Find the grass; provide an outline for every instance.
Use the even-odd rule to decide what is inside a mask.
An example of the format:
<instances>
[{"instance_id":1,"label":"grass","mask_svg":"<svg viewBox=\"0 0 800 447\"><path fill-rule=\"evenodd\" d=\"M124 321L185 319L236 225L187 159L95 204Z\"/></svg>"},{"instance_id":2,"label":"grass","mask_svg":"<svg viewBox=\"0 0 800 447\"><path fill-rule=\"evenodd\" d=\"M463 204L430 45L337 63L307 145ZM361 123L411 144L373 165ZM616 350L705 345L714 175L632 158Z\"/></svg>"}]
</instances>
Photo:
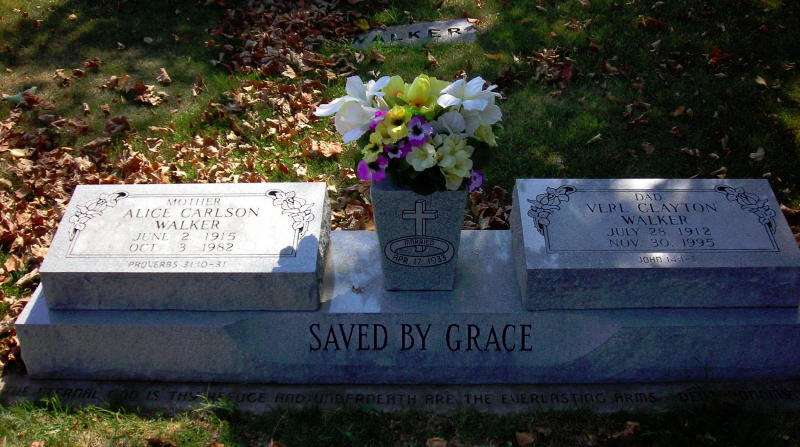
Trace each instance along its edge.
<instances>
[{"instance_id":1,"label":"grass","mask_svg":"<svg viewBox=\"0 0 800 447\"><path fill-rule=\"evenodd\" d=\"M415 48L378 46L383 62L374 62L367 51L356 72L365 79L375 73L400 75L409 80L422 71L450 81L461 70L470 77L479 75L501 87L504 118L499 143L484 167L489 184L511 188L514 179L524 177L696 177L767 178L783 204L800 207L800 80L798 76L800 4L781 0L741 0L734 2L611 0L575 1L431 0L356 4L374 22L386 25L468 16L481 20L476 43ZM298 83L276 76L230 74L208 62L217 55L203 43L211 38L205 29L216 26L225 7L203 1L61 0L0 0L0 92L11 95L33 86L56 107L47 113L85 120L90 129L85 135L59 135L56 144L78 148L103 133L107 118L99 107L108 103L111 116L127 116L134 132L113 137L115 151L146 152L144 138L163 138L162 157L187 173L183 181L196 181L204 168L178 156L172 144L188 144L197 135L219 138L251 119L241 114L217 115L213 104L228 104L233 90L246 80L270 80L285 85ZM202 411L169 416L90 407L71 410L51 401L0 408L0 445L28 445L39 440L48 445L147 445L147 439L170 439L181 445L249 445L274 438L287 445L421 445L434 436L476 445L515 445L515 434L546 428L535 445L800 445L800 431L795 415L745 410L737 407L685 408L654 414L595 415L576 413L488 415L466 410L447 415L413 412L389 414L367 409L317 410L277 410L255 417L212 405ZM254 155L254 168L265 181L293 181L319 178L340 185L353 181L340 176L341 168L353 166L356 147L334 159L303 158L300 143L307 135L338 142L329 119L321 119L291 139L278 141L273 135L242 134L254 148L251 152L234 150L229 157L241 159ZM124 73L169 94L169 102L156 108L134 103L126 95L99 86ZM8 316L11 302L28 297L36 283L20 287L13 283L36 265L29 264L2 284L1 316ZM344 79L326 83L320 94L328 99L344 94ZM319 50L327 56L350 50L342 42L328 42ZM277 117L270 105L260 104L251 111L260 120ZM163 66L174 80L170 86L157 85L154 72ZM613 437L631 420L641 423L635 435ZM26 130L36 131L38 114L25 111ZM105 61L100 68L85 68L82 63L95 57ZM60 86L53 74L62 68L70 85ZM569 80L552 75L567 66L574 67ZM196 97L191 91L200 76L206 89ZM0 101L0 121L9 116L11 106ZM0 246L0 265L11 253L10 246ZM275 166L308 168L305 176ZM174 132L149 131L148 126L173 128ZM75 68L86 70L85 77L71 77ZM0 167L0 178L12 177ZM92 112L83 116L84 102ZM428 53L438 62L431 67Z\"/></svg>"},{"instance_id":2,"label":"grass","mask_svg":"<svg viewBox=\"0 0 800 447\"><path fill-rule=\"evenodd\" d=\"M175 126L179 132L174 141L191 134L192 118L199 114L211 98L239 83L209 64L212 54L202 43L211 37L204 30L216 23L218 11L215 6L200 7L193 1L148 2L144 9L136 2L75 0L41 1L0 0L0 11L4 11L0 22L0 92L13 94L33 86L38 88L37 93L56 105L50 113L66 117L81 117L91 128L86 134L58 142L64 145L79 146L102 134L107 118L99 107L108 103L110 116L126 116L140 137L161 136L147 130L147 126ZM118 91L100 88L112 76L127 74L134 80L150 84L169 94L167 103L158 107L135 104ZM169 86L160 86L155 79L156 71L163 66L173 81ZM204 77L207 91L195 98L191 93L191 89L198 76ZM53 75L60 68L69 79L69 86L61 87ZM98 57L104 62L99 68L86 68L82 62ZM10 107L4 102L0 104L0 116L7 116ZM73 69L83 69L87 74L80 78L72 77ZM92 112L84 116L82 106L85 102Z\"/></svg>"},{"instance_id":3,"label":"grass","mask_svg":"<svg viewBox=\"0 0 800 447\"><path fill-rule=\"evenodd\" d=\"M193 446L207 446L217 443L224 445L236 445L237 437L232 432L228 423L218 418L210 411L201 411L169 417L159 414L144 415L134 412L89 406L77 409L65 406L56 397L35 403L24 403L0 409L0 446L29 446L39 442L46 446L121 446L168 445Z\"/></svg>"},{"instance_id":4,"label":"grass","mask_svg":"<svg viewBox=\"0 0 800 447\"><path fill-rule=\"evenodd\" d=\"M800 57L793 30L800 26L800 10L795 2L740 1L734 8L725 3L632 1L628 2L594 1L587 7L576 1L535 2L467 1L443 1L439 10L430 7L434 2L393 2L372 18L401 24L410 16L420 21L467 15L482 20L477 45L437 46L420 49L381 48L386 61L372 64L369 69L408 76L427 71L448 80L461 68L470 76L479 75L500 84L506 99L502 102L504 131L499 134L501 144L487 170L488 181L509 188L517 177L615 178L638 177L680 178L725 175L734 178L769 178L780 200L789 205L798 205L798 167L798 72L794 65ZM539 76L529 60L544 49L558 50L560 62L571 61L576 69L571 81L562 87ZM718 63L711 62L715 49L721 50L727 59ZM766 154L762 162L749 157L761 147ZM428 50L440 64L430 69L427 59ZM585 27L567 25L589 21Z\"/></svg>"},{"instance_id":5,"label":"grass","mask_svg":"<svg viewBox=\"0 0 800 447\"><path fill-rule=\"evenodd\" d=\"M649 414L623 412L601 415L578 411L520 413L499 415L464 409L443 414L414 410L387 413L367 408L344 408L332 411L311 408L295 410L277 409L258 415L241 413L229 404L208 402L198 410L171 415L95 407L68 408L56 399L45 399L36 403L24 403L9 407L0 407L0 446L29 446L36 442L43 442L45 446L244 446L251 445L266 446L271 439L287 447L312 445L339 446L407 446L430 445L437 438L451 446L517 446L527 436L535 446L668 446L681 445L704 446L800 446L800 425L795 415L790 413L755 411L719 402L697 407L675 409Z\"/></svg>"}]
</instances>

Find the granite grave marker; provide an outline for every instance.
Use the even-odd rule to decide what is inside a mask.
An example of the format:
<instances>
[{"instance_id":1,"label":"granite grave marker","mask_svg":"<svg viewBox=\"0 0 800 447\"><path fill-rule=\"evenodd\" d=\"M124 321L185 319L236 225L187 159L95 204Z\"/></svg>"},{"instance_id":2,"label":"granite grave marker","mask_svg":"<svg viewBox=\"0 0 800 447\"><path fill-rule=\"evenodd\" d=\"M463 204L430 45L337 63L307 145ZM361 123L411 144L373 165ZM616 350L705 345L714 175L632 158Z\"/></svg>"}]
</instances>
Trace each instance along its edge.
<instances>
[{"instance_id":1,"label":"granite grave marker","mask_svg":"<svg viewBox=\"0 0 800 447\"><path fill-rule=\"evenodd\" d=\"M514 190L514 208L512 218L517 275L526 308L530 310L608 308L797 307L800 282L800 252L767 181L762 179L684 180L642 179L590 180L533 179L517 180Z\"/></svg>"},{"instance_id":2,"label":"granite grave marker","mask_svg":"<svg viewBox=\"0 0 800 447\"><path fill-rule=\"evenodd\" d=\"M319 301L318 285L328 242L329 220L325 183L264 184L84 185L77 187L41 268L42 283L50 309L124 309L247 310L317 309Z\"/></svg>"},{"instance_id":3,"label":"granite grave marker","mask_svg":"<svg viewBox=\"0 0 800 447\"><path fill-rule=\"evenodd\" d=\"M403 25L391 26L384 29L375 29L353 38L353 45L358 48L367 49L377 43L389 45L396 45L401 44L417 46L429 44L468 42L475 41L476 31L469 19L462 18L447 21L425 22Z\"/></svg>"}]
</instances>

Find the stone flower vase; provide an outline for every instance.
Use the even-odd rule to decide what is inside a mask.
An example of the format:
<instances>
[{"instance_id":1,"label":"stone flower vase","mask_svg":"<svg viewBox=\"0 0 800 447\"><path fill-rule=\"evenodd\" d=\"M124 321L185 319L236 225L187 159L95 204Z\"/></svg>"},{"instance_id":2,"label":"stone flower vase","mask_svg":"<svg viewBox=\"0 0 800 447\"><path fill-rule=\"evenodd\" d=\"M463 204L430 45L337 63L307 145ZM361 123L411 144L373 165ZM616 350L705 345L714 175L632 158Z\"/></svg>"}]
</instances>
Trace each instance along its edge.
<instances>
[{"instance_id":1,"label":"stone flower vase","mask_svg":"<svg viewBox=\"0 0 800 447\"><path fill-rule=\"evenodd\" d=\"M449 191L438 191L428 195L420 195L410 190L393 187L390 179L372 183L371 195L374 217L378 235L385 290L453 290L457 267L457 258L467 196L467 190Z\"/></svg>"}]
</instances>

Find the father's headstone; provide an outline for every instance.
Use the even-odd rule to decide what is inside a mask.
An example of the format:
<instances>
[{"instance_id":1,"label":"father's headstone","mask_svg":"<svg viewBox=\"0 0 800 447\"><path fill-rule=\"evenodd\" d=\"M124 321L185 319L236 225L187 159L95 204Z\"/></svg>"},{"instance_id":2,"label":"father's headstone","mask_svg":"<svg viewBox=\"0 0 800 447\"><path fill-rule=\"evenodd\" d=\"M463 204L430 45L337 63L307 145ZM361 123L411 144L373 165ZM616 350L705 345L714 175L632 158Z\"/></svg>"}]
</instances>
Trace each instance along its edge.
<instances>
[{"instance_id":1,"label":"father's headstone","mask_svg":"<svg viewBox=\"0 0 800 447\"><path fill-rule=\"evenodd\" d=\"M390 45L401 44L416 46L430 44L468 42L475 41L476 31L469 19L455 19L455 20L431 22L424 22L405 25L392 26L384 29L374 29L367 33L356 36L352 41L355 47L366 49L377 43Z\"/></svg>"},{"instance_id":2,"label":"father's headstone","mask_svg":"<svg viewBox=\"0 0 800 447\"><path fill-rule=\"evenodd\" d=\"M525 305L529 310L614 308L783 307L797 306L800 282L800 252L767 181L762 179L686 180L643 179L594 180L532 179L517 181L514 191L514 208L512 219L517 276Z\"/></svg>"},{"instance_id":3,"label":"father's headstone","mask_svg":"<svg viewBox=\"0 0 800 447\"><path fill-rule=\"evenodd\" d=\"M315 309L319 306L319 287L329 235L329 212L325 183L257 184L111 185L77 186L40 271L48 307L52 309L244 310Z\"/></svg>"}]
</instances>

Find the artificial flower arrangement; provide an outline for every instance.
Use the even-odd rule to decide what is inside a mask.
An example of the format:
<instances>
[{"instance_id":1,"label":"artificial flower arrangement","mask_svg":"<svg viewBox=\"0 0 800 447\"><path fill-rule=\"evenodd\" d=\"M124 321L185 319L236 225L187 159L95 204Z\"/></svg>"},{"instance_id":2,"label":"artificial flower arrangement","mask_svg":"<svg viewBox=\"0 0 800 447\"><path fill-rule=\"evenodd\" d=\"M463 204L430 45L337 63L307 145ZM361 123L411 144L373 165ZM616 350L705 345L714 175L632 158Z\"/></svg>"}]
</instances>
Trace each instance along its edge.
<instances>
[{"instance_id":1,"label":"artificial flower arrangement","mask_svg":"<svg viewBox=\"0 0 800 447\"><path fill-rule=\"evenodd\" d=\"M469 144L470 138L496 147L496 142L492 126L503 118L500 109L494 102L501 95L494 91L495 85L484 88L486 83L480 76L468 81L460 79L450 83L420 73L409 85L399 76L385 77L365 83L357 76L347 78L346 95L319 106L314 113L318 116L335 115L334 122L345 143L360 140L362 146L361 157L356 170L358 177L366 181L381 181L389 175L397 186L411 189L419 194L428 194L438 190L458 190L464 185L470 192L480 187L484 180L483 174L472 166L475 148Z\"/></svg>"}]
</instances>

